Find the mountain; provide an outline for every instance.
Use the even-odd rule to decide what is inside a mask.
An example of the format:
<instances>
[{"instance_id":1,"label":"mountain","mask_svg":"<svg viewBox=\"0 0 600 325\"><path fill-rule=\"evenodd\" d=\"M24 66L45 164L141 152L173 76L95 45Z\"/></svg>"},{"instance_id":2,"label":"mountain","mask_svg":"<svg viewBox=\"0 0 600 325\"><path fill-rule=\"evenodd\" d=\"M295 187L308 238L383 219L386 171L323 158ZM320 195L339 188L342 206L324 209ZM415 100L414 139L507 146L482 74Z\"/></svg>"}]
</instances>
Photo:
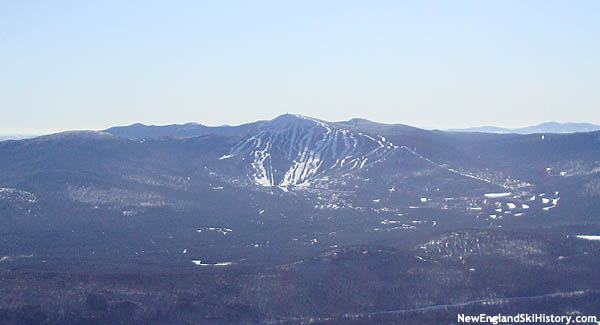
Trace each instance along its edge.
<instances>
[{"instance_id":1,"label":"mountain","mask_svg":"<svg viewBox=\"0 0 600 325\"><path fill-rule=\"evenodd\" d=\"M4 324L97 321L107 323L299 323L311 318L325 324L377 319L390 323L428 323L451 322L439 312L460 310L513 311L520 302L536 310L558 312L558 305L585 311L593 310L600 300L598 278L593 275L598 263L600 226L600 132L529 135L431 131L400 124L381 124L362 119L333 122L288 113L271 120L230 127L176 126L169 128L137 126L103 131L66 132L17 141L0 142L0 225L4 245L0 245L0 276L6 280L0 300L0 318Z\"/></svg>"},{"instance_id":2,"label":"mountain","mask_svg":"<svg viewBox=\"0 0 600 325\"><path fill-rule=\"evenodd\" d=\"M138 123L127 126L122 126L112 127L102 131L111 134L121 137L134 140L138 139L162 137L166 136L177 137L191 137L211 134L225 136L238 136L246 133L251 129L263 123L261 122L257 122L234 126L218 126L214 127L202 125L197 123L175 124L162 126L146 125Z\"/></svg>"},{"instance_id":3,"label":"mountain","mask_svg":"<svg viewBox=\"0 0 600 325\"><path fill-rule=\"evenodd\" d=\"M63 251L65 247L49 242L50 234L86 224L85 235L77 232L63 235L88 247L98 246L107 257L118 259L107 245L131 246L126 255L119 251L119 258L127 258L132 252L168 250L178 263L191 263L191 259L176 253L194 241L188 252L211 259L247 260L305 255L327 245L396 241L398 234L418 236L453 227L535 227L541 219L547 225L595 220L598 204L600 168L599 133L529 135L460 133L422 130L403 125L383 125L364 120L329 122L303 116L286 114L272 120L246 125L249 131L238 135L211 135L131 139L104 132L85 131L60 133L31 139L0 143L0 183L5 193L1 208L11 217L0 220L17 240L7 255ZM206 245L198 247L196 231L203 228L234 229L222 237L203 237ZM140 219L148 219L142 232L135 229ZM142 240L145 236L154 236L155 247ZM169 233L186 235L165 237L165 226ZM226 242L230 250L216 249ZM105 236L118 236L107 243ZM129 238L120 236L125 231L130 232Z\"/></svg>"},{"instance_id":4,"label":"mountain","mask_svg":"<svg viewBox=\"0 0 600 325\"><path fill-rule=\"evenodd\" d=\"M241 164L246 165L246 161L251 161L250 169L256 183L265 186L277 186L284 188L291 186L307 186L314 182L326 182L330 177L335 178L341 174L360 169L367 169L390 158L399 151L397 147L382 137L375 138L363 133L355 133L335 124L331 124L315 119L287 114L276 118L263 126L257 133L244 137L233 146L228 153L218 159L242 160Z\"/></svg>"},{"instance_id":5,"label":"mountain","mask_svg":"<svg viewBox=\"0 0 600 325\"><path fill-rule=\"evenodd\" d=\"M39 135L23 134L2 134L4 135L0 135L0 141L13 140L19 140L37 137Z\"/></svg>"},{"instance_id":6,"label":"mountain","mask_svg":"<svg viewBox=\"0 0 600 325\"><path fill-rule=\"evenodd\" d=\"M600 130L600 126L588 123L568 123L546 122L533 126L509 129L511 128L504 128L493 126L474 127L461 129L450 129L447 131L460 132L474 132L497 133L512 133L523 134L546 133L565 133L588 132L596 131Z\"/></svg>"},{"instance_id":7,"label":"mountain","mask_svg":"<svg viewBox=\"0 0 600 325\"><path fill-rule=\"evenodd\" d=\"M207 126L197 123L175 124L160 126L137 123L133 125L112 127L102 131L117 136L135 140L162 137L166 136L177 137L188 137L205 135L238 136L245 134L254 129L269 121L258 121L256 122L243 124L238 126ZM518 128L505 128L493 126L448 129L447 132L469 132L492 133L502 134L509 133L524 134L547 133L571 133L600 131L600 126L588 123L568 123L546 122L533 126ZM410 126L399 124L388 124L372 122L366 119L356 118L348 121L332 122L327 122L331 125L335 124L350 129L355 129L361 131L369 131L387 134L396 134L399 132L418 132L419 129ZM6 136L6 139L22 139L34 137L35 136Z\"/></svg>"}]
</instances>

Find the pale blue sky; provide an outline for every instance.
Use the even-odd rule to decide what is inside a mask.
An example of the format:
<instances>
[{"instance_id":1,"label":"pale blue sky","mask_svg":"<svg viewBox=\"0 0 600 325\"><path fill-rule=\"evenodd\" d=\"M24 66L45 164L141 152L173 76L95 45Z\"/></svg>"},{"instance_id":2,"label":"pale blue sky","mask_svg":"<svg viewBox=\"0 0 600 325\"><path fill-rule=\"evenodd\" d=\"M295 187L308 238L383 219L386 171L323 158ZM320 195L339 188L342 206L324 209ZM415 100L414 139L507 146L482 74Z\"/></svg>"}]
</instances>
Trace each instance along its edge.
<instances>
[{"instance_id":1,"label":"pale blue sky","mask_svg":"<svg viewBox=\"0 0 600 325\"><path fill-rule=\"evenodd\" d=\"M235 124L274 117L287 111L329 120L345 120L356 116L382 122L441 128L493 125L517 127L551 120L600 123L600 1L160 1L0 1L0 133L42 133L70 129L98 129L137 122L152 124L182 123L192 121L210 125Z\"/></svg>"}]
</instances>

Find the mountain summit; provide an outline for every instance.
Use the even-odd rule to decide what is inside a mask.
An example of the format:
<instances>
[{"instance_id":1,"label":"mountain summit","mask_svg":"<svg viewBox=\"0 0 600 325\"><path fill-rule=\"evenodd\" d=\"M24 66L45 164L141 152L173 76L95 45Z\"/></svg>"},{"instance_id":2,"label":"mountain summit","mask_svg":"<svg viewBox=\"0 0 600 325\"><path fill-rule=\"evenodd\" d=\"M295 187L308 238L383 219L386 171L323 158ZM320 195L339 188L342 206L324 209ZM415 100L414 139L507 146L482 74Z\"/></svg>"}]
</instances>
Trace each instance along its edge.
<instances>
[{"instance_id":1,"label":"mountain summit","mask_svg":"<svg viewBox=\"0 0 600 325\"><path fill-rule=\"evenodd\" d=\"M240 159L251 162L250 169L256 183L265 186L275 186L286 187L291 185L298 186L308 185L311 181L326 177L332 173L367 168L392 156L399 148L380 136L373 137L362 133L355 133L334 123L330 123L320 120L299 115L284 114L260 126L256 133L249 134L233 145L230 151L219 159Z\"/></svg>"}]
</instances>

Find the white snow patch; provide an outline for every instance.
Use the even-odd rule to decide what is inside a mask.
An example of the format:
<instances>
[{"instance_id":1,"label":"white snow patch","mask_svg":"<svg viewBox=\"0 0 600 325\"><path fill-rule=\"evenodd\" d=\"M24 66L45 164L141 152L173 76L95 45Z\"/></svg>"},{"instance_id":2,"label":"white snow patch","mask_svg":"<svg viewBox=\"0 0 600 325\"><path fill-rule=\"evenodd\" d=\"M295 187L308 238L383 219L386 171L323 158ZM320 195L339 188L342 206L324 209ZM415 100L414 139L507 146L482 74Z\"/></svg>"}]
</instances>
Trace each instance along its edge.
<instances>
[{"instance_id":1,"label":"white snow patch","mask_svg":"<svg viewBox=\"0 0 600 325\"><path fill-rule=\"evenodd\" d=\"M201 228L196 230L196 232L200 233L204 231L214 231L222 233L223 235L227 235L229 233L233 231L233 230L229 228L213 227L208 227L206 228Z\"/></svg>"},{"instance_id":2,"label":"white snow patch","mask_svg":"<svg viewBox=\"0 0 600 325\"><path fill-rule=\"evenodd\" d=\"M582 239L597 241L600 241L600 235L578 235L575 237Z\"/></svg>"},{"instance_id":3,"label":"white snow patch","mask_svg":"<svg viewBox=\"0 0 600 325\"><path fill-rule=\"evenodd\" d=\"M369 158L365 158L361 163L359 168L362 169L363 169L363 168L365 165L368 159ZM390 190L392 191L395 189L393 188Z\"/></svg>"},{"instance_id":4,"label":"white snow patch","mask_svg":"<svg viewBox=\"0 0 600 325\"><path fill-rule=\"evenodd\" d=\"M522 204L522 209L529 209L530 206L526 204Z\"/></svg>"},{"instance_id":5,"label":"white snow patch","mask_svg":"<svg viewBox=\"0 0 600 325\"><path fill-rule=\"evenodd\" d=\"M546 198L542 198L542 202L545 204L548 204L550 201L550 199Z\"/></svg>"},{"instance_id":6,"label":"white snow patch","mask_svg":"<svg viewBox=\"0 0 600 325\"><path fill-rule=\"evenodd\" d=\"M195 265L202 266L226 266L231 265L234 263L232 262L220 262L212 264L202 263L201 260L192 260L192 261Z\"/></svg>"},{"instance_id":7,"label":"white snow patch","mask_svg":"<svg viewBox=\"0 0 600 325\"><path fill-rule=\"evenodd\" d=\"M515 207L517 206L513 203L507 203L508 208L511 209L517 208Z\"/></svg>"},{"instance_id":8,"label":"white snow patch","mask_svg":"<svg viewBox=\"0 0 600 325\"><path fill-rule=\"evenodd\" d=\"M223 155L223 156L218 159L221 160L222 160L231 158L235 156L236 155Z\"/></svg>"},{"instance_id":9,"label":"white snow patch","mask_svg":"<svg viewBox=\"0 0 600 325\"><path fill-rule=\"evenodd\" d=\"M485 197L490 198L495 198L506 197L512 195L512 192L504 192L502 193L488 193L484 194Z\"/></svg>"}]
</instances>

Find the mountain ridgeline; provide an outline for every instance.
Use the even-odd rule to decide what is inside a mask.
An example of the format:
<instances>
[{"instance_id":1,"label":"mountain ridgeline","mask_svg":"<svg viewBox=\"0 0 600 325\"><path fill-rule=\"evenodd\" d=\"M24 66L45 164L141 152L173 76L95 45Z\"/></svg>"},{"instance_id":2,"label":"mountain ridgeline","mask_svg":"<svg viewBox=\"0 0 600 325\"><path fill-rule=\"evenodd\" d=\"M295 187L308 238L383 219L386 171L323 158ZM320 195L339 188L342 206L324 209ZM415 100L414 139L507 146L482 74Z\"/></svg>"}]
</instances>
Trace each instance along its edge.
<instances>
[{"instance_id":1,"label":"mountain ridgeline","mask_svg":"<svg viewBox=\"0 0 600 325\"><path fill-rule=\"evenodd\" d=\"M518 128L506 128L491 126L474 127L462 129L451 129L447 131L468 132L476 132L499 133L513 133L522 134L545 133L567 133L586 132L599 131L600 129L599 125L588 123L568 123L546 122L537 125Z\"/></svg>"},{"instance_id":2,"label":"mountain ridgeline","mask_svg":"<svg viewBox=\"0 0 600 325\"><path fill-rule=\"evenodd\" d=\"M35 321L65 323L83 321L146 323L296 323L310 320L338 323L398 323L398 317L410 322L433 323L455 321L456 310L480 312L485 307L514 311L513 301L528 304L534 310L558 312L577 309L584 313L598 307L600 285L596 273L600 251L600 165L600 132L512 134L430 131L403 125L381 124L362 119L332 122L287 113L272 120L233 126L210 127L194 124L159 126L134 125L95 131L66 132L29 139L0 142L0 226L3 235L0 250L0 273L6 284L0 303L0 319L6 323L23 323L31 314ZM45 297L55 297L51 305L15 292L26 283L36 283ZM146 274L132 283L114 275ZM37 273L52 272L44 282L36 278ZM490 307L487 302L504 297L508 300ZM439 312L453 310L453 318Z\"/></svg>"}]
</instances>

